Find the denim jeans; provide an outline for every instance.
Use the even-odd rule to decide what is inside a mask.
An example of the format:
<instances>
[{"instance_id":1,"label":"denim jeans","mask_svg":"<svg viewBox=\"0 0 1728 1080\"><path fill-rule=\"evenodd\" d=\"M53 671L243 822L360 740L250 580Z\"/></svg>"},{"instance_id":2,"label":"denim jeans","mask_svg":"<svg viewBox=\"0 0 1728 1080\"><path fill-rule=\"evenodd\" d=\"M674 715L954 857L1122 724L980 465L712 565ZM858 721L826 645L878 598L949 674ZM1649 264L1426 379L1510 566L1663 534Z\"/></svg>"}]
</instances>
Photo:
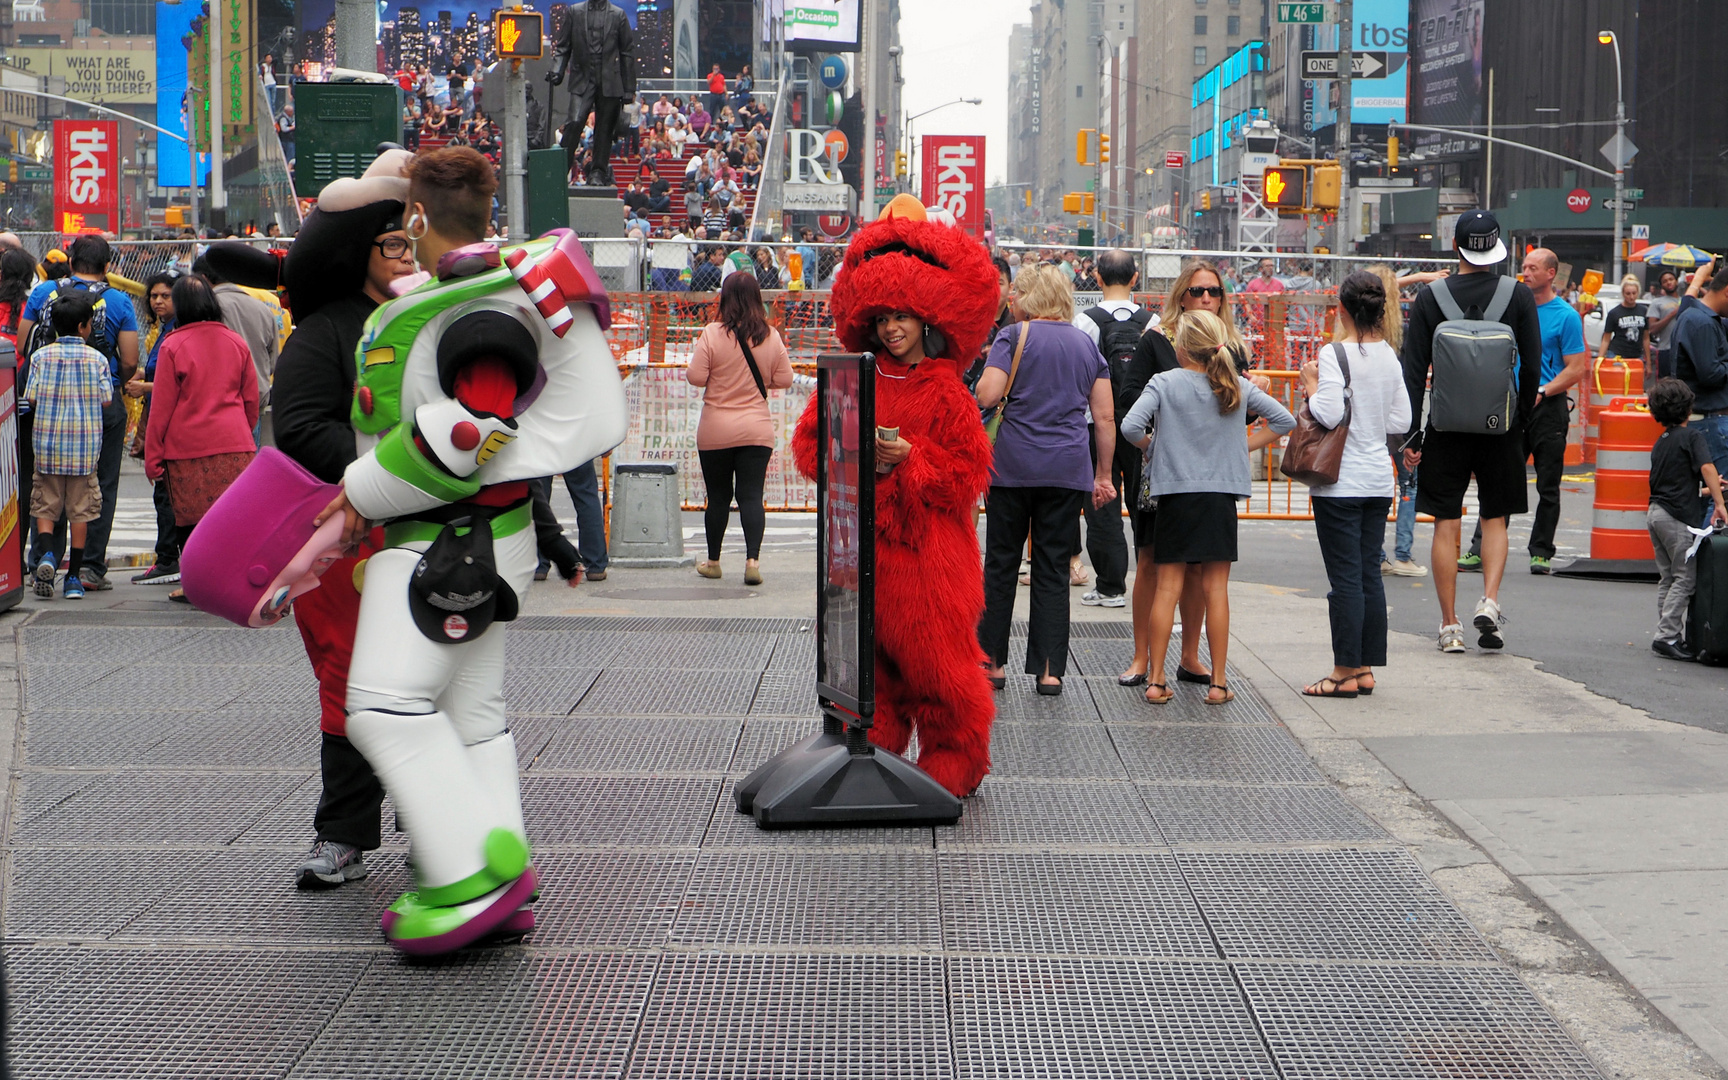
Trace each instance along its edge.
<instances>
[{"instance_id":1,"label":"denim jeans","mask_svg":"<svg viewBox=\"0 0 1728 1080\"><path fill-rule=\"evenodd\" d=\"M1330 586L1328 598L1334 664L1341 668L1380 667L1386 663L1388 624L1384 587L1376 554L1383 550L1385 519L1390 506L1390 498L1345 498L1319 497L1312 500L1319 543Z\"/></svg>"},{"instance_id":2,"label":"denim jeans","mask_svg":"<svg viewBox=\"0 0 1728 1080\"><path fill-rule=\"evenodd\" d=\"M1394 457L1398 491L1394 559L1399 562L1411 561L1416 520L1415 502L1417 490L1416 470L1405 468L1401 453ZM1382 562L1387 561L1383 545L1379 554Z\"/></svg>"},{"instance_id":3,"label":"denim jeans","mask_svg":"<svg viewBox=\"0 0 1728 1080\"><path fill-rule=\"evenodd\" d=\"M586 573L605 572L609 564L606 539L604 514L600 495L595 461L590 461L564 474L564 481L577 515L578 527L578 551Z\"/></svg>"},{"instance_id":4,"label":"denim jeans","mask_svg":"<svg viewBox=\"0 0 1728 1080\"><path fill-rule=\"evenodd\" d=\"M102 498L102 507L99 517L89 525L83 565L99 578L107 575L107 548L117 506L121 466L126 447L127 416L121 391L117 382L114 393L103 413L103 434L97 469L98 483Z\"/></svg>"},{"instance_id":5,"label":"denim jeans","mask_svg":"<svg viewBox=\"0 0 1728 1080\"><path fill-rule=\"evenodd\" d=\"M1709 449L1712 461L1720 475L1728 468L1728 415L1707 417L1690 421L1687 426L1703 434ZM1713 507L1712 501L1707 495L1702 498L1699 525L1708 527Z\"/></svg>"}]
</instances>

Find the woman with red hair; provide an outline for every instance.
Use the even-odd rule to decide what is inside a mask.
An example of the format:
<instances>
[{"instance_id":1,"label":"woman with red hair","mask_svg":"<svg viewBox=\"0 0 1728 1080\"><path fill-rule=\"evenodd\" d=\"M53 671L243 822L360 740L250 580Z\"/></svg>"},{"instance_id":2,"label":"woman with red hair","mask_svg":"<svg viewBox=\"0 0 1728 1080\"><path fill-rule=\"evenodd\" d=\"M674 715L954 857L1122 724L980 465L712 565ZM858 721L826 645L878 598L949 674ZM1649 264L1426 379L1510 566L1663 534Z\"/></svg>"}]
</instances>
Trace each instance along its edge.
<instances>
[{"instance_id":1,"label":"woman with red hair","mask_svg":"<svg viewBox=\"0 0 1728 1080\"><path fill-rule=\"evenodd\" d=\"M876 479L875 707L871 740L892 752L904 753L915 727L919 737L919 766L957 798L973 793L987 772L994 705L976 629L984 607L980 555L972 512L987 483L992 452L974 401L960 380L957 363L975 356L997 313L997 275L985 248L956 228L928 219L922 204L902 194L852 240L829 300L837 334L846 349L876 353L875 420L879 427L898 428L897 438L876 443L876 460L890 470ZM815 396L794 433L797 469L813 478L817 469Z\"/></svg>"}]
</instances>

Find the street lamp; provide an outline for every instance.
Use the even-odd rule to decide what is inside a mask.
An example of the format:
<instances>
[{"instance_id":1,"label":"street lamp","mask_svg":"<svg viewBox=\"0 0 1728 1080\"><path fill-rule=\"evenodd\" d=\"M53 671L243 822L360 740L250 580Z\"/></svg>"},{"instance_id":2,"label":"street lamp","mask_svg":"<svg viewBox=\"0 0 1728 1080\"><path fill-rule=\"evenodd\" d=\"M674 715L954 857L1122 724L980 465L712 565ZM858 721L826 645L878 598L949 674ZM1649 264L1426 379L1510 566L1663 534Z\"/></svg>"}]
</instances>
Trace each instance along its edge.
<instances>
[{"instance_id":1,"label":"street lamp","mask_svg":"<svg viewBox=\"0 0 1728 1080\"><path fill-rule=\"evenodd\" d=\"M1612 255L1613 279L1617 285L1622 275L1622 248L1624 229L1625 197L1624 175L1625 165L1625 114L1621 58L1617 35L1613 30L1604 29L1598 32L1598 44L1613 46L1616 65L1617 86L1615 156L1615 201L1613 251Z\"/></svg>"},{"instance_id":2,"label":"street lamp","mask_svg":"<svg viewBox=\"0 0 1728 1080\"><path fill-rule=\"evenodd\" d=\"M962 97L922 111L906 118L904 124L905 136L910 152L909 159L915 158L917 147L913 134L912 124L916 119L947 107L958 104L982 105L982 98L976 97ZM915 167L908 172L916 173Z\"/></svg>"}]
</instances>

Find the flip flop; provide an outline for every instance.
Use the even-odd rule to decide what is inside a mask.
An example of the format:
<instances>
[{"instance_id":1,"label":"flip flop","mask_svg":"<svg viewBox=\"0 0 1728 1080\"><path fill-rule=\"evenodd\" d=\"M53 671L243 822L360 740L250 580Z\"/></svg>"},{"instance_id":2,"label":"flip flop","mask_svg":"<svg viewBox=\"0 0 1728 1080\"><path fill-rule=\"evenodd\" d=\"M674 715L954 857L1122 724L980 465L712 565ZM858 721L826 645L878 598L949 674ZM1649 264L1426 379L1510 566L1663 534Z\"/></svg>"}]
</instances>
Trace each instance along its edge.
<instances>
[{"instance_id":1,"label":"flip flop","mask_svg":"<svg viewBox=\"0 0 1728 1080\"><path fill-rule=\"evenodd\" d=\"M1302 692L1304 696L1335 698L1355 698L1359 696L1360 690L1345 690L1341 689L1343 681L1353 681L1353 677L1342 681L1326 677L1303 688ZM1326 689L1329 683L1331 689Z\"/></svg>"},{"instance_id":2,"label":"flip flop","mask_svg":"<svg viewBox=\"0 0 1728 1080\"><path fill-rule=\"evenodd\" d=\"M1149 704L1160 705L1168 704L1175 696L1166 683L1149 683L1145 698ZM1162 691L1159 696L1153 696L1152 690Z\"/></svg>"},{"instance_id":3,"label":"flip flop","mask_svg":"<svg viewBox=\"0 0 1728 1080\"><path fill-rule=\"evenodd\" d=\"M1221 705L1226 704L1234 700L1235 696L1233 692L1227 685L1211 683L1205 701L1206 705ZM1224 691L1224 697L1214 700L1210 695L1210 689L1218 689Z\"/></svg>"}]
</instances>

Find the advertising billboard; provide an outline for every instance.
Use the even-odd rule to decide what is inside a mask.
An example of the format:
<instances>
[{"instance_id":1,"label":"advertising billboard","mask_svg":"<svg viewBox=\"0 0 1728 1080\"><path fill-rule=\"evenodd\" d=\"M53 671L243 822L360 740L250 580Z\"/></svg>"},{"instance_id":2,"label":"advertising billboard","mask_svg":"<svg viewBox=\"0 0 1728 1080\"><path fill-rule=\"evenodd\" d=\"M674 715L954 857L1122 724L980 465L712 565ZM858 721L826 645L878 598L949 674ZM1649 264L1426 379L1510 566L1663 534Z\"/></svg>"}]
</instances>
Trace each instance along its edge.
<instances>
[{"instance_id":1,"label":"advertising billboard","mask_svg":"<svg viewBox=\"0 0 1728 1080\"><path fill-rule=\"evenodd\" d=\"M1459 129L1483 124L1483 31L1486 0L1415 0L1412 11L1410 122ZM1412 145L1442 155L1452 156L1477 150L1481 142L1429 132L1413 132Z\"/></svg>"},{"instance_id":2,"label":"advertising billboard","mask_svg":"<svg viewBox=\"0 0 1728 1080\"><path fill-rule=\"evenodd\" d=\"M1387 53L1387 70L1374 78L1352 79L1352 124L1382 124L1407 120L1408 43L1410 19L1410 0L1355 0L1353 7L1353 50ZM1329 80L1318 84L1322 89L1314 98L1311 130L1336 124L1337 113L1335 105L1338 82ZM1315 27L1316 50L1335 51L1339 44L1336 24Z\"/></svg>"},{"instance_id":3,"label":"advertising billboard","mask_svg":"<svg viewBox=\"0 0 1728 1080\"><path fill-rule=\"evenodd\" d=\"M139 47L119 50L51 47L15 47L7 50L7 63L34 76L60 76L66 79L66 96L108 104L153 104L156 100L157 65L155 41L150 36L121 39L128 43L137 42Z\"/></svg>"},{"instance_id":4,"label":"advertising billboard","mask_svg":"<svg viewBox=\"0 0 1728 1080\"><path fill-rule=\"evenodd\" d=\"M785 39L789 48L804 52L851 52L859 49L861 26L861 0L784 0Z\"/></svg>"},{"instance_id":5,"label":"advertising billboard","mask_svg":"<svg viewBox=\"0 0 1728 1080\"><path fill-rule=\"evenodd\" d=\"M982 239L984 224L984 185L985 137L981 135L928 135L921 138L921 160L922 200L927 207L941 207L950 211L960 227L973 237Z\"/></svg>"},{"instance_id":6,"label":"advertising billboard","mask_svg":"<svg viewBox=\"0 0 1728 1080\"><path fill-rule=\"evenodd\" d=\"M118 120L55 120L54 125L54 200L55 230L72 235L89 230L119 231L120 171L118 149Z\"/></svg>"}]
</instances>

